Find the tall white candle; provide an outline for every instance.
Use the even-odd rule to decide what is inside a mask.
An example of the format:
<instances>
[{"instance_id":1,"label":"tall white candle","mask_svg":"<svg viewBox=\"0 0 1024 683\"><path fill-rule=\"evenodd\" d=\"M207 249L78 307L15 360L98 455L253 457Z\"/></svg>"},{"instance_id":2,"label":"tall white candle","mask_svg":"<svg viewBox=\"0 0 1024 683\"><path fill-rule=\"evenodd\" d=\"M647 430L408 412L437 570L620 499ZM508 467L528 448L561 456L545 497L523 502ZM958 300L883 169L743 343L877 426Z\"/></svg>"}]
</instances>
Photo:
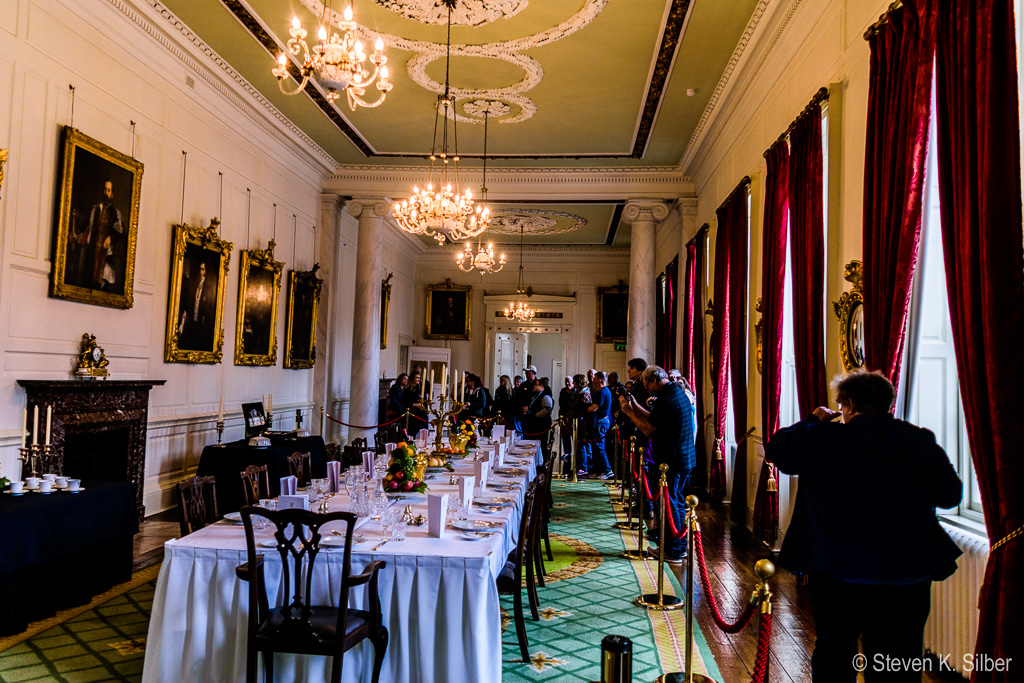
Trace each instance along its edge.
<instances>
[{"instance_id":1,"label":"tall white candle","mask_svg":"<svg viewBox=\"0 0 1024 683\"><path fill-rule=\"evenodd\" d=\"M425 371L420 373L421 385L421 402L425 396L425 386L427 382L426 380Z\"/></svg>"},{"instance_id":2,"label":"tall white candle","mask_svg":"<svg viewBox=\"0 0 1024 683\"><path fill-rule=\"evenodd\" d=\"M52 411L52 405L47 405L46 424L46 437L45 444L50 446L51 442L51 433Z\"/></svg>"},{"instance_id":3,"label":"tall white candle","mask_svg":"<svg viewBox=\"0 0 1024 683\"><path fill-rule=\"evenodd\" d=\"M273 395L271 392L269 395L269 400L267 412L272 414L273 412Z\"/></svg>"},{"instance_id":4,"label":"tall white candle","mask_svg":"<svg viewBox=\"0 0 1024 683\"><path fill-rule=\"evenodd\" d=\"M38 445L38 432L39 410L38 405L35 405L33 415L33 445Z\"/></svg>"},{"instance_id":5,"label":"tall white candle","mask_svg":"<svg viewBox=\"0 0 1024 683\"><path fill-rule=\"evenodd\" d=\"M446 396L448 392L447 389L447 379L448 365L442 366L441 381L441 395Z\"/></svg>"},{"instance_id":6,"label":"tall white candle","mask_svg":"<svg viewBox=\"0 0 1024 683\"><path fill-rule=\"evenodd\" d=\"M26 444L27 432L27 407L23 409L23 418L21 424L21 448L25 448Z\"/></svg>"},{"instance_id":7,"label":"tall white candle","mask_svg":"<svg viewBox=\"0 0 1024 683\"><path fill-rule=\"evenodd\" d=\"M218 416L218 422L223 422L223 396L221 396L220 399L219 403Z\"/></svg>"}]
</instances>

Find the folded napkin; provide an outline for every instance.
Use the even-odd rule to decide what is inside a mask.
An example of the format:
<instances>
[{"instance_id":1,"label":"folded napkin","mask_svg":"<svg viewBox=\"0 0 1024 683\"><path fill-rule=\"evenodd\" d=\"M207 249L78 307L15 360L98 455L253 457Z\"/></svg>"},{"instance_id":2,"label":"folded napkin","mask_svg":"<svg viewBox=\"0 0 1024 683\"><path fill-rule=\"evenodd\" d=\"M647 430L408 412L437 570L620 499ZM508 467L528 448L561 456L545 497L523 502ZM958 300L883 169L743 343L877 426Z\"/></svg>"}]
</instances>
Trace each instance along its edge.
<instances>
[{"instance_id":1,"label":"folded napkin","mask_svg":"<svg viewBox=\"0 0 1024 683\"><path fill-rule=\"evenodd\" d=\"M287 477L281 478L280 483L280 495L295 495L297 492L298 484L298 480L296 476L291 476Z\"/></svg>"},{"instance_id":2,"label":"folded napkin","mask_svg":"<svg viewBox=\"0 0 1024 683\"><path fill-rule=\"evenodd\" d=\"M474 474L472 478L475 479L476 486L475 489L478 495L482 494L486 485L489 465L489 461L475 461L472 463Z\"/></svg>"},{"instance_id":3,"label":"folded napkin","mask_svg":"<svg viewBox=\"0 0 1024 683\"><path fill-rule=\"evenodd\" d=\"M391 452L397 445L397 444L393 442L387 442L385 445L385 452L389 457Z\"/></svg>"},{"instance_id":4,"label":"folded napkin","mask_svg":"<svg viewBox=\"0 0 1024 683\"><path fill-rule=\"evenodd\" d=\"M459 495L462 502L462 506L468 516L474 494L476 478L475 476L464 476L459 479Z\"/></svg>"},{"instance_id":5,"label":"folded napkin","mask_svg":"<svg viewBox=\"0 0 1024 683\"><path fill-rule=\"evenodd\" d=\"M440 538L443 534L446 526L449 494L427 494L428 512L427 518L428 524L428 533L430 537Z\"/></svg>"},{"instance_id":6,"label":"folded napkin","mask_svg":"<svg viewBox=\"0 0 1024 683\"><path fill-rule=\"evenodd\" d=\"M278 499L278 510L291 509L296 509L309 510L308 506L309 500L307 496L303 495L281 495Z\"/></svg>"},{"instance_id":7,"label":"folded napkin","mask_svg":"<svg viewBox=\"0 0 1024 683\"><path fill-rule=\"evenodd\" d=\"M327 461L327 471L329 488L329 492L334 493L338 493L340 490L341 474L341 461Z\"/></svg>"}]
</instances>

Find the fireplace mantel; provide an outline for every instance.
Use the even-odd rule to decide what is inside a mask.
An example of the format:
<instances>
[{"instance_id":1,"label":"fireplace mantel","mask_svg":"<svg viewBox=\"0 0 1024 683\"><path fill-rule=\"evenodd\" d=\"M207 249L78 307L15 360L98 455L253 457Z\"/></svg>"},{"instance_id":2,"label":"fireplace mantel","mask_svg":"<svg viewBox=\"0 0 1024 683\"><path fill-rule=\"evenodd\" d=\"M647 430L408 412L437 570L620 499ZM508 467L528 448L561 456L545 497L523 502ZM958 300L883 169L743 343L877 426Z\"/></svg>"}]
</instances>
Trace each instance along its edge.
<instances>
[{"instance_id":1,"label":"fireplace mantel","mask_svg":"<svg viewBox=\"0 0 1024 683\"><path fill-rule=\"evenodd\" d=\"M149 392L155 386L164 385L165 380L16 380L26 391L26 406L31 416L33 406L40 406L40 440L45 426L44 416L48 405L53 407L51 444L53 448L49 461L43 463L44 471L63 473L65 461L65 443L69 434L92 434L117 429L128 430L127 462L124 480L132 483L135 488L137 507L140 521L144 516L143 494L144 484Z\"/></svg>"}]
</instances>

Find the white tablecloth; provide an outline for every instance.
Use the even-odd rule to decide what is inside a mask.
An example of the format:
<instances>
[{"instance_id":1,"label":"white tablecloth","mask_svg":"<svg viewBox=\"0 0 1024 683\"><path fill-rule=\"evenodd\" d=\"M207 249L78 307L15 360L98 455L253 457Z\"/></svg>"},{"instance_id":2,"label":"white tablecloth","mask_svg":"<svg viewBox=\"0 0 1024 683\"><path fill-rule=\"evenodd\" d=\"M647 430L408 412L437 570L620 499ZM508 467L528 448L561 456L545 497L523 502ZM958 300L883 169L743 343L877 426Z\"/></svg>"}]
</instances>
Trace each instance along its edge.
<instances>
[{"instance_id":1,"label":"white tablecloth","mask_svg":"<svg viewBox=\"0 0 1024 683\"><path fill-rule=\"evenodd\" d=\"M518 537L525 484L534 477L540 456L539 442L528 442L505 458L523 459L527 475L517 478L521 484L517 504L494 516L473 511L471 518L504 521L503 532L482 541L465 541L450 529L442 539L429 538L425 527L409 527L405 542L390 542L376 553L368 552L380 541L380 524L361 519L356 531L369 541L353 548L352 573L359 573L371 560L382 559L388 564L379 574L379 592L390 641L380 681L402 683L442 681L484 683L501 681L502 653L499 600L495 581ZM168 541L154 597L143 675L143 682L242 681L245 677L248 585L235 577L235 567L247 560L243 527L222 521L179 540ZM326 657L275 655L275 679L282 681L324 681L329 676L330 660ZM319 553L314 574L314 602L336 604L340 586L342 554L340 550ZM369 680L373 659L372 645L367 640L345 655L343 681ZM281 577L280 557L275 550L258 548L263 554L270 601L274 604ZM427 482L432 493L455 492L445 473ZM396 505L412 504L417 513L426 516L426 496L414 494ZM361 586L353 591L350 606L366 608L367 590ZM348 509L345 494L331 499L331 509ZM471 472L469 460L456 462L456 473ZM257 531L257 540L272 537L269 530ZM509 495L489 489L487 496Z\"/></svg>"}]
</instances>

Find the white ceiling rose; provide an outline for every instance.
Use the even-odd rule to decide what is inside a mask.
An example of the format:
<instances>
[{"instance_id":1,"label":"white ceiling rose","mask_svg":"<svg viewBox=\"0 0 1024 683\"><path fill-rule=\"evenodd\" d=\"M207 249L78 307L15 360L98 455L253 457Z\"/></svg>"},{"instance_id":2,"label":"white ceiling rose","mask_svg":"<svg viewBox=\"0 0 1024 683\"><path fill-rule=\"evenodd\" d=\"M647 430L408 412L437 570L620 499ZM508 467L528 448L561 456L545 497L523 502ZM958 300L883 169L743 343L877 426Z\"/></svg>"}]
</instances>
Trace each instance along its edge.
<instances>
[{"instance_id":1,"label":"white ceiling rose","mask_svg":"<svg viewBox=\"0 0 1024 683\"><path fill-rule=\"evenodd\" d=\"M489 231L495 234L514 235L524 234L533 236L559 234L577 231L586 226L588 222L586 218L566 212L537 209L499 210L493 213ZM565 220L560 223L559 218Z\"/></svg>"},{"instance_id":2,"label":"white ceiling rose","mask_svg":"<svg viewBox=\"0 0 1024 683\"><path fill-rule=\"evenodd\" d=\"M457 0L451 14L452 26L476 27L516 15L528 5L528 0ZM374 0L378 5L410 19L426 24L445 25L448 17L446 6L433 0Z\"/></svg>"}]
</instances>

